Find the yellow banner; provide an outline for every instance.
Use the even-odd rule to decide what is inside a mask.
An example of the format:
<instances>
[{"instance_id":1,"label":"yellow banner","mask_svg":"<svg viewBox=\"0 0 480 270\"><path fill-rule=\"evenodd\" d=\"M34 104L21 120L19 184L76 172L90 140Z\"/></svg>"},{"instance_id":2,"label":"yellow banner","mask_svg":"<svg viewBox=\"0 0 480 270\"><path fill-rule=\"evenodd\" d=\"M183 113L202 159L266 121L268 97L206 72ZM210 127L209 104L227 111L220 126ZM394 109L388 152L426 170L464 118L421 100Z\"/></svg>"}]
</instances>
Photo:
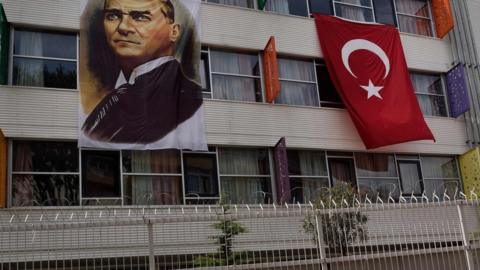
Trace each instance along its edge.
<instances>
[{"instance_id":1,"label":"yellow banner","mask_svg":"<svg viewBox=\"0 0 480 270\"><path fill-rule=\"evenodd\" d=\"M6 206L6 195L7 173L7 141L0 128L0 208L5 208Z\"/></svg>"},{"instance_id":2,"label":"yellow banner","mask_svg":"<svg viewBox=\"0 0 480 270\"><path fill-rule=\"evenodd\" d=\"M477 146L476 148L470 150L459 157L460 169L462 174L464 190L466 195L470 197L470 192L473 190L475 193L480 195L480 150Z\"/></svg>"}]
</instances>

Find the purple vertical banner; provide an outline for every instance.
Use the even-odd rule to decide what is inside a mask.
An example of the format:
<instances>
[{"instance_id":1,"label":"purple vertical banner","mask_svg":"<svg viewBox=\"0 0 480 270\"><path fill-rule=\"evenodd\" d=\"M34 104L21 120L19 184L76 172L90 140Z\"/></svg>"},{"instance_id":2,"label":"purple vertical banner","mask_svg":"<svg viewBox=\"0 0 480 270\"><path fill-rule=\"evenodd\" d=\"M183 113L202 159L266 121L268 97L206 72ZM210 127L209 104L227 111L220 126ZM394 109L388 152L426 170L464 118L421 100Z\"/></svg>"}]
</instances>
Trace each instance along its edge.
<instances>
[{"instance_id":1,"label":"purple vertical banner","mask_svg":"<svg viewBox=\"0 0 480 270\"><path fill-rule=\"evenodd\" d=\"M283 136L277 143L274 148L275 177L276 181L277 195L277 202L281 204L285 203L290 201L291 196L290 191L290 182L288 174L288 162L286 146L285 138Z\"/></svg>"},{"instance_id":2,"label":"purple vertical banner","mask_svg":"<svg viewBox=\"0 0 480 270\"><path fill-rule=\"evenodd\" d=\"M467 78L466 77L464 65L461 63L452 68L446 75L447 83L447 90L451 115L452 117L456 118L470 109L470 106L468 94Z\"/></svg>"}]
</instances>

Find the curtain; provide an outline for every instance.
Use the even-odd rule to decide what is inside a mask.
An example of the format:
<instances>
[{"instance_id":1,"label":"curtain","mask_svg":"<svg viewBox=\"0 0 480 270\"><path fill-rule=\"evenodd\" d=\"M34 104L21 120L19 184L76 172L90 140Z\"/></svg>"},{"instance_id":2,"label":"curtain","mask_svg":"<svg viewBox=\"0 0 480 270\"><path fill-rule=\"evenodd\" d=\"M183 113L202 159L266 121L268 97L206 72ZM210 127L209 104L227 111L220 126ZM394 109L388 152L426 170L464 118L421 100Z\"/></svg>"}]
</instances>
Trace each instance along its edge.
<instances>
[{"instance_id":1,"label":"curtain","mask_svg":"<svg viewBox=\"0 0 480 270\"><path fill-rule=\"evenodd\" d=\"M359 21L373 21L373 18L372 11L369 9L345 5L338 3L335 4L336 15L342 17L352 20ZM351 4L355 4L361 6L366 6L363 0L350 0L348 1L343 1ZM369 5L368 5L369 8L371 6Z\"/></svg>"},{"instance_id":2,"label":"curtain","mask_svg":"<svg viewBox=\"0 0 480 270\"><path fill-rule=\"evenodd\" d=\"M131 197L132 204L179 204L181 199L180 177L174 176L133 176L129 178L132 186ZM132 172L143 173L179 173L179 152L174 150L172 151L166 150L164 151L131 151L131 168Z\"/></svg>"},{"instance_id":3,"label":"curtain","mask_svg":"<svg viewBox=\"0 0 480 270\"><path fill-rule=\"evenodd\" d=\"M212 74L212 84L214 91L214 98L219 99L231 100L246 101L255 102L257 99L257 93L260 91L256 89L258 84L259 84L258 79L252 78L240 77L224 75Z\"/></svg>"},{"instance_id":4,"label":"curtain","mask_svg":"<svg viewBox=\"0 0 480 270\"><path fill-rule=\"evenodd\" d=\"M454 157L427 157L423 156L419 159L421 159L422 166L422 170L424 178L457 178L459 177L455 159Z\"/></svg>"},{"instance_id":5,"label":"curtain","mask_svg":"<svg viewBox=\"0 0 480 270\"><path fill-rule=\"evenodd\" d=\"M34 198L33 189L33 176L29 175L13 175L13 205L18 206L28 206L33 205ZM24 172L28 172L32 171L33 164L32 163L32 153L30 147L28 143L15 143L15 156L13 163L13 171Z\"/></svg>"},{"instance_id":6,"label":"curtain","mask_svg":"<svg viewBox=\"0 0 480 270\"><path fill-rule=\"evenodd\" d=\"M403 193L411 194L412 192L415 194L421 194L422 192L420 182L420 177L418 173L418 167L417 163L400 163L399 168L402 184L402 189Z\"/></svg>"},{"instance_id":7,"label":"curtain","mask_svg":"<svg viewBox=\"0 0 480 270\"><path fill-rule=\"evenodd\" d=\"M14 57L14 85L39 86L44 86L44 65L43 60L31 59L18 57ZM15 54L29 56L42 56L43 52L42 37L42 33L38 32L20 31L14 33L18 35L15 39Z\"/></svg>"},{"instance_id":8,"label":"curtain","mask_svg":"<svg viewBox=\"0 0 480 270\"><path fill-rule=\"evenodd\" d=\"M263 178L237 177L221 177L222 189L222 193L225 194L228 203L236 203L240 204L247 203L267 203L269 198L269 190L267 188L269 181Z\"/></svg>"},{"instance_id":9,"label":"curtain","mask_svg":"<svg viewBox=\"0 0 480 270\"><path fill-rule=\"evenodd\" d=\"M398 14L398 19L399 27L402 32L406 32L411 33L428 36L432 36L433 35L431 27L431 24L427 0L396 0L396 6L398 12L410 15L424 17L428 19L418 18Z\"/></svg>"},{"instance_id":10,"label":"curtain","mask_svg":"<svg viewBox=\"0 0 480 270\"><path fill-rule=\"evenodd\" d=\"M238 175L269 175L270 173L268 167L268 157L266 151L255 149L219 149L219 166L221 174Z\"/></svg>"},{"instance_id":11,"label":"curtain","mask_svg":"<svg viewBox=\"0 0 480 270\"><path fill-rule=\"evenodd\" d=\"M422 111L425 115L442 116L447 116L447 113L442 84L440 76L436 75L430 75L424 74L412 73L410 76L413 85L417 94L417 99ZM436 94L434 95L425 95L427 94Z\"/></svg>"},{"instance_id":12,"label":"curtain","mask_svg":"<svg viewBox=\"0 0 480 270\"><path fill-rule=\"evenodd\" d=\"M267 0L265 7L265 10L270 11L272 11L285 14L290 14L289 7L289 1L287 0Z\"/></svg>"},{"instance_id":13,"label":"curtain","mask_svg":"<svg viewBox=\"0 0 480 270\"><path fill-rule=\"evenodd\" d=\"M281 90L279 95L275 101L277 103L294 105L315 106L319 106L318 93L315 81L315 69L313 63L310 61L278 58L279 76L282 79L281 84ZM287 80L298 80L296 81L285 81ZM303 82L297 82L299 81L305 81Z\"/></svg>"},{"instance_id":14,"label":"curtain","mask_svg":"<svg viewBox=\"0 0 480 270\"><path fill-rule=\"evenodd\" d=\"M361 177L395 177L397 176L394 159L393 155L383 154L356 153L355 158L358 176Z\"/></svg>"},{"instance_id":15,"label":"curtain","mask_svg":"<svg viewBox=\"0 0 480 270\"><path fill-rule=\"evenodd\" d=\"M326 166L325 156L323 152L307 151L298 151L299 162L301 175L312 176L326 176L328 175L327 171Z\"/></svg>"}]
</instances>

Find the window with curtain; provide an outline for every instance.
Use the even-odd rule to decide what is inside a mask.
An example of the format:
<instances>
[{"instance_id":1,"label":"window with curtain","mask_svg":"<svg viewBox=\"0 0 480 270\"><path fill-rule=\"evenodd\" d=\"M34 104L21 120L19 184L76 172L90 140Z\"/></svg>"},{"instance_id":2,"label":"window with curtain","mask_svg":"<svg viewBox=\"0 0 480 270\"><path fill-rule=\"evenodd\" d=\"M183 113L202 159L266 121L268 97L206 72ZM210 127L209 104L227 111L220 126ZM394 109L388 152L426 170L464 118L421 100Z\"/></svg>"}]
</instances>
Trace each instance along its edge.
<instances>
[{"instance_id":1,"label":"window with curtain","mask_svg":"<svg viewBox=\"0 0 480 270\"><path fill-rule=\"evenodd\" d=\"M79 205L79 155L76 142L23 141L14 140L13 145L12 176L12 206L70 206Z\"/></svg>"},{"instance_id":2,"label":"window with curtain","mask_svg":"<svg viewBox=\"0 0 480 270\"><path fill-rule=\"evenodd\" d=\"M257 54L240 53L215 50L210 49L210 51L213 98L218 99L258 102L262 102L262 93L260 80L259 61L259 55Z\"/></svg>"},{"instance_id":3,"label":"window with curtain","mask_svg":"<svg viewBox=\"0 0 480 270\"><path fill-rule=\"evenodd\" d=\"M171 149L167 150L137 151L122 151L122 164L124 191L124 203L138 205L165 205L182 204L183 193L182 188L182 176L181 172L180 151Z\"/></svg>"},{"instance_id":4,"label":"window with curtain","mask_svg":"<svg viewBox=\"0 0 480 270\"><path fill-rule=\"evenodd\" d=\"M427 0L395 0L399 31L403 32L410 33L427 36L433 36L432 22L430 10L429 1Z\"/></svg>"},{"instance_id":5,"label":"window with curtain","mask_svg":"<svg viewBox=\"0 0 480 270\"><path fill-rule=\"evenodd\" d=\"M328 174L326 160L326 156L324 151L289 150L288 149L287 153L292 202L294 203L298 202L303 203L312 202L315 200L322 188L328 188L329 186Z\"/></svg>"},{"instance_id":6,"label":"window with curtain","mask_svg":"<svg viewBox=\"0 0 480 270\"><path fill-rule=\"evenodd\" d=\"M286 14L296 15L301 16L308 16L308 11L307 4L306 0L267 0L265 7L265 10L268 11L276 12Z\"/></svg>"},{"instance_id":7,"label":"window with curtain","mask_svg":"<svg viewBox=\"0 0 480 270\"><path fill-rule=\"evenodd\" d=\"M315 68L316 68L317 82L319 91L320 99L320 107L326 107L343 108L345 107L341 99L330 78L326 65L322 63L316 63Z\"/></svg>"},{"instance_id":8,"label":"window with curtain","mask_svg":"<svg viewBox=\"0 0 480 270\"><path fill-rule=\"evenodd\" d=\"M462 190L460 182L460 178L457 165L456 158L451 156L446 156L442 157L438 156L420 156L423 178L424 189L427 196L431 198L434 191L441 199L445 191L452 199L455 193Z\"/></svg>"},{"instance_id":9,"label":"window with curtain","mask_svg":"<svg viewBox=\"0 0 480 270\"><path fill-rule=\"evenodd\" d=\"M357 176L357 182L359 193L363 199L366 195L370 198L376 198L377 194L382 200L387 201L390 194L394 198L398 198L400 194L399 180L397 174L395 162L395 158L393 154L360 153L355 153L355 161Z\"/></svg>"},{"instance_id":10,"label":"window with curtain","mask_svg":"<svg viewBox=\"0 0 480 270\"><path fill-rule=\"evenodd\" d=\"M359 21L372 22L374 21L372 0L333 0L335 15L341 17L352 20Z\"/></svg>"},{"instance_id":11,"label":"window with curtain","mask_svg":"<svg viewBox=\"0 0 480 270\"><path fill-rule=\"evenodd\" d=\"M225 5L229 5L243 7L250 8L254 8L253 0L207 0L205 1L211 3L216 3Z\"/></svg>"},{"instance_id":12,"label":"window with curtain","mask_svg":"<svg viewBox=\"0 0 480 270\"><path fill-rule=\"evenodd\" d=\"M185 197L188 204L194 204L213 203L217 202L220 196L219 192L216 156L215 152L192 153L183 153L185 190Z\"/></svg>"},{"instance_id":13,"label":"window with curtain","mask_svg":"<svg viewBox=\"0 0 480 270\"><path fill-rule=\"evenodd\" d=\"M60 88L77 89L77 39L76 34L71 33L49 32L44 32L22 29L15 29L13 36L14 37L12 81L13 85L41 87Z\"/></svg>"},{"instance_id":14,"label":"window with curtain","mask_svg":"<svg viewBox=\"0 0 480 270\"><path fill-rule=\"evenodd\" d=\"M410 73L410 77L413 85L418 102L422 111L424 115L433 116L448 116L446 102L441 76L439 75L432 74Z\"/></svg>"},{"instance_id":15,"label":"window with curtain","mask_svg":"<svg viewBox=\"0 0 480 270\"><path fill-rule=\"evenodd\" d=\"M270 175L269 157L267 149L251 149L229 148L218 148L218 155L220 182L222 194L225 196L228 203L271 203L272 199Z\"/></svg>"},{"instance_id":16,"label":"window with curtain","mask_svg":"<svg viewBox=\"0 0 480 270\"><path fill-rule=\"evenodd\" d=\"M301 60L282 58L277 58L279 71L279 76L281 88L279 96L275 99L275 103L282 104L309 106L319 107L319 103L318 92L315 77L315 67L313 61Z\"/></svg>"},{"instance_id":17,"label":"window with curtain","mask_svg":"<svg viewBox=\"0 0 480 270\"><path fill-rule=\"evenodd\" d=\"M200 80L202 89L202 93L204 98L210 98L212 97L210 84L210 78L209 74L210 70L209 63L209 59L208 48L202 48L201 55L200 63L199 66Z\"/></svg>"}]
</instances>

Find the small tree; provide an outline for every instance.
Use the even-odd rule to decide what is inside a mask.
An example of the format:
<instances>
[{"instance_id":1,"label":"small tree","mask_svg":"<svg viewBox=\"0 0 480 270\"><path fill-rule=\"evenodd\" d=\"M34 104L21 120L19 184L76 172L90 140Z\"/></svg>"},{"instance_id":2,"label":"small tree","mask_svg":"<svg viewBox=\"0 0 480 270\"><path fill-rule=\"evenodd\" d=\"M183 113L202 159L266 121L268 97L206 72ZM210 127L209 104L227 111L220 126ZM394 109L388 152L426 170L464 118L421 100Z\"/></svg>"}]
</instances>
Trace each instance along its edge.
<instances>
[{"instance_id":1,"label":"small tree","mask_svg":"<svg viewBox=\"0 0 480 270\"><path fill-rule=\"evenodd\" d=\"M213 239L219 246L216 254L195 257L194 261L194 266L216 266L229 265L236 261L241 263L241 253L237 253L233 251L233 241L236 235L247 232L247 229L233 218L230 211L230 206L225 201L223 193L218 205L221 209L221 212L217 214L219 217L219 222L210 225L221 232L219 235L211 236L210 239Z\"/></svg>"},{"instance_id":2,"label":"small tree","mask_svg":"<svg viewBox=\"0 0 480 270\"><path fill-rule=\"evenodd\" d=\"M332 253L340 253L344 255L348 254L348 246L357 241L364 241L367 237L367 233L363 225L367 222L367 217L355 209L350 208L353 204L355 196L354 190L351 185L340 183L333 187L321 191L315 200L314 209L330 209L329 213L324 213L318 216L318 221L321 227L321 232L326 245ZM318 244L317 231L317 222L314 216L308 215L304 221L303 227L304 231L311 234L314 241ZM346 201L349 205L345 205Z\"/></svg>"}]
</instances>

